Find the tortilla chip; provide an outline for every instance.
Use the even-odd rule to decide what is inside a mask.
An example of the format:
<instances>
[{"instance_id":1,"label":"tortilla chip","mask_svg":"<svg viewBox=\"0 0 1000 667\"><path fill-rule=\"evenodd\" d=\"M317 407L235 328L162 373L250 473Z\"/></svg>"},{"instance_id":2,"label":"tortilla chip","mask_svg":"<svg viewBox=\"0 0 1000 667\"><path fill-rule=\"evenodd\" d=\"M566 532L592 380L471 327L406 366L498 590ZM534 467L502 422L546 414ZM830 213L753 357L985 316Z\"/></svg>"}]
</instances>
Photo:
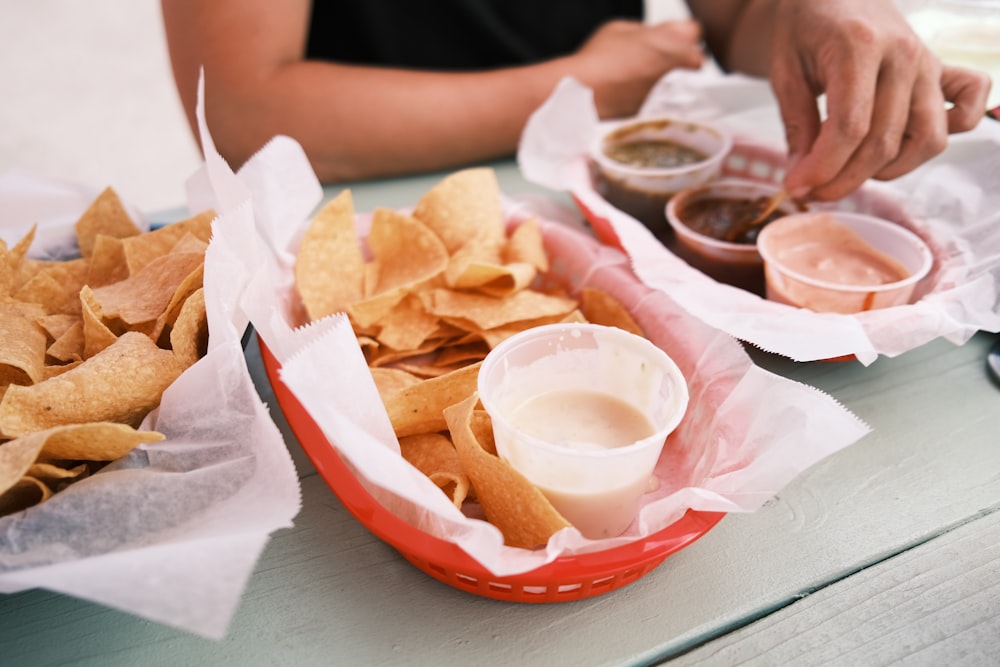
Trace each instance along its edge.
<instances>
[{"instance_id":1,"label":"tortilla chip","mask_svg":"<svg viewBox=\"0 0 1000 667\"><path fill-rule=\"evenodd\" d=\"M480 237L502 240L505 234L499 186L494 170L484 167L461 170L447 176L422 196L413 211L413 216L431 228L443 242L449 252L453 252L473 238Z\"/></svg>"},{"instance_id":2,"label":"tortilla chip","mask_svg":"<svg viewBox=\"0 0 1000 667\"><path fill-rule=\"evenodd\" d=\"M93 292L88 286L81 290L79 297L82 311L83 359L91 358L114 343L118 339L118 334L105 324L102 307Z\"/></svg>"},{"instance_id":3,"label":"tortilla chip","mask_svg":"<svg viewBox=\"0 0 1000 667\"><path fill-rule=\"evenodd\" d=\"M120 239L99 234L95 238L90 257L86 281L86 285L92 288L105 286L126 279L130 274L125 255L124 242Z\"/></svg>"},{"instance_id":4,"label":"tortilla chip","mask_svg":"<svg viewBox=\"0 0 1000 667\"><path fill-rule=\"evenodd\" d=\"M78 220L75 227L81 255L85 258L91 256L98 234L117 238L123 238L141 234L141 230L136 225L126 210L118 195L112 188L108 187L96 198Z\"/></svg>"},{"instance_id":5,"label":"tortilla chip","mask_svg":"<svg viewBox=\"0 0 1000 667\"><path fill-rule=\"evenodd\" d=\"M85 338L83 322L77 319L72 326L61 334L48 348L46 352L49 357L59 362L83 361L85 351Z\"/></svg>"},{"instance_id":6,"label":"tortilla chip","mask_svg":"<svg viewBox=\"0 0 1000 667\"><path fill-rule=\"evenodd\" d=\"M149 411L159 404L163 392L185 369L171 351L158 348L147 336L132 331L124 334L109 347L69 371L31 386L11 385L0 402L0 434L7 437L16 437L62 425L102 421L112 421L137 426Z\"/></svg>"},{"instance_id":7,"label":"tortilla chip","mask_svg":"<svg viewBox=\"0 0 1000 667\"><path fill-rule=\"evenodd\" d=\"M62 336L68 331L80 322L80 318L70 314L58 314L40 315L35 321L46 333L50 339L55 340Z\"/></svg>"},{"instance_id":8,"label":"tortilla chip","mask_svg":"<svg viewBox=\"0 0 1000 667\"><path fill-rule=\"evenodd\" d=\"M467 398L445 409L445 418L463 469L469 478L488 521L500 530L507 546L532 549L544 546L554 533L571 525L553 507L546 497L522 475L506 462L486 452L478 442L471 427L474 409L478 402L478 394L474 393Z\"/></svg>"},{"instance_id":9,"label":"tortilla chip","mask_svg":"<svg viewBox=\"0 0 1000 667\"><path fill-rule=\"evenodd\" d=\"M185 367L193 365L207 352L209 329L204 294L204 289L199 289L185 300L177 318L170 331L170 346L174 353Z\"/></svg>"},{"instance_id":10,"label":"tortilla chip","mask_svg":"<svg viewBox=\"0 0 1000 667\"><path fill-rule=\"evenodd\" d=\"M436 433L402 437L399 441L402 456L446 493L455 505L460 508L468 495L470 486L469 478L465 473L454 446L446 436Z\"/></svg>"},{"instance_id":11,"label":"tortilla chip","mask_svg":"<svg viewBox=\"0 0 1000 667\"><path fill-rule=\"evenodd\" d=\"M89 266L86 260L78 259L65 262L48 263L42 268L16 292L15 298L21 301L42 304L48 313L62 313L79 314L79 303L76 297L80 290L86 283Z\"/></svg>"},{"instance_id":12,"label":"tortilla chip","mask_svg":"<svg viewBox=\"0 0 1000 667\"><path fill-rule=\"evenodd\" d=\"M25 317L19 309L6 304L0 304L0 385L11 384L26 385L39 381L42 376L42 370L45 364L45 352L48 342L46 334L42 328L34 322L35 318Z\"/></svg>"},{"instance_id":13,"label":"tortilla chip","mask_svg":"<svg viewBox=\"0 0 1000 667\"><path fill-rule=\"evenodd\" d=\"M36 226L32 226L28 233L13 247L8 249L5 243L0 248L0 297L8 297L14 294L30 276L25 276L23 270L26 264L25 257L35 237Z\"/></svg>"},{"instance_id":14,"label":"tortilla chip","mask_svg":"<svg viewBox=\"0 0 1000 667\"><path fill-rule=\"evenodd\" d=\"M0 517L26 509L46 500L53 495L53 491L42 481L33 477L25 475L18 480L10 487L6 491L0 492Z\"/></svg>"},{"instance_id":15,"label":"tortilla chip","mask_svg":"<svg viewBox=\"0 0 1000 667\"><path fill-rule=\"evenodd\" d=\"M460 401L475 392L480 364L465 366L460 370L407 387L390 396L386 408L397 437L403 437L446 430L447 426L444 416L444 409Z\"/></svg>"},{"instance_id":16,"label":"tortilla chip","mask_svg":"<svg viewBox=\"0 0 1000 667\"><path fill-rule=\"evenodd\" d=\"M583 288L580 293L580 309L586 320L592 323L616 327L640 336L645 337L645 333L628 311L615 297L604 291L591 288Z\"/></svg>"},{"instance_id":17,"label":"tortilla chip","mask_svg":"<svg viewBox=\"0 0 1000 667\"><path fill-rule=\"evenodd\" d=\"M433 290L425 301L426 310L459 326L467 322L467 330L486 330L523 320L567 314L577 308L577 302L572 299L558 296L552 296L536 291L522 291L505 298L500 298L479 294L462 292L440 288Z\"/></svg>"},{"instance_id":18,"label":"tortilla chip","mask_svg":"<svg viewBox=\"0 0 1000 667\"><path fill-rule=\"evenodd\" d=\"M310 320L314 321L334 313L344 311L348 305L361 299L364 294L364 260L356 233L353 201L350 190L344 190L336 197L323 206L306 230L296 258L294 270L296 288Z\"/></svg>"},{"instance_id":19,"label":"tortilla chip","mask_svg":"<svg viewBox=\"0 0 1000 667\"><path fill-rule=\"evenodd\" d=\"M516 226L511 233L506 244L503 255L504 263L525 263L534 266L537 271L543 273L549 271L549 260L545 251L542 233L537 218L529 218Z\"/></svg>"},{"instance_id":20,"label":"tortilla chip","mask_svg":"<svg viewBox=\"0 0 1000 667\"><path fill-rule=\"evenodd\" d=\"M439 319L425 312L422 303L416 295L409 295L384 318L379 322L380 330L377 338L380 343L396 350L411 350L421 347L428 338L437 330Z\"/></svg>"},{"instance_id":21,"label":"tortilla chip","mask_svg":"<svg viewBox=\"0 0 1000 667\"><path fill-rule=\"evenodd\" d=\"M120 458L140 444L158 442L165 439L164 434L154 431L140 431L126 424L113 422L93 422L88 423L59 426L32 434L42 438L42 445L38 455L39 460L45 461L58 460L81 461L110 461Z\"/></svg>"},{"instance_id":22,"label":"tortilla chip","mask_svg":"<svg viewBox=\"0 0 1000 667\"><path fill-rule=\"evenodd\" d=\"M447 267L449 259L447 249L435 233L417 219L388 209L380 208L374 212L367 243L379 268L377 283L374 290L376 294L402 287L412 287L439 274Z\"/></svg>"},{"instance_id":23,"label":"tortilla chip","mask_svg":"<svg viewBox=\"0 0 1000 667\"><path fill-rule=\"evenodd\" d=\"M153 260L172 251L181 239L189 234L207 244L211 238L211 225L216 217L215 210L209 209L195 215L140 235L122 239L122 245L129 276L137 273Z\"/></svg>"},{"instance_id":24,"label":"tortilla chip","mask_svg":"<svg viewBox=\"0 0 1000 667\"><path fill-rule=\"evenodd\" d=\"M384 402L392 395L401 390L419 383L421 379L403 370L392 368L384 368L376 367L369 369L372 375L377 389Z\"/></svg>"},{"instance_id":25,"label":"tortilla chip","mask_svg":"<svg viewBox=\"0 0 1000 667\"><path fill-rule=\"evenodd\" d=\"M476 263L467 266L464 272L455 279L454 287L461 289L474 289L479 292L499 298L510 296L528 287L534 280L537 275L537 270L533 265L526 263L515 263L499 265L480 264Z\"/></svg>"}]
</instances>

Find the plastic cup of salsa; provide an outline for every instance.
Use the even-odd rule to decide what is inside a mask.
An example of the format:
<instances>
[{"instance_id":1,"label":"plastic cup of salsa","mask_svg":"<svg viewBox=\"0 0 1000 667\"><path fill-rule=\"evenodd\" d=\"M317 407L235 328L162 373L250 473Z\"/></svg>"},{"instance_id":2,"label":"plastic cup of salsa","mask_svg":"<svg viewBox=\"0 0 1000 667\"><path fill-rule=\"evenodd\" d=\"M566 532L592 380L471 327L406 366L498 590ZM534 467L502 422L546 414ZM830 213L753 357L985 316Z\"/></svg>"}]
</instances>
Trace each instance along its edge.
<instances>
[{"instance_id":1,"label":"plastic cup of salsa","mask_svg":"<svg viewBox=\"0 0 1000 667\"><path fill-rule=\"evenodd\" d=\"M934 261L932 252L920 237L897 223L860 213L834 211L799 214L783 218L767 226L758 237L757 246L764 260L767 299L820 312L855 313L910 303L916 284L930 273Z\"/></svg>"},{"instance_id":2,"label":"plastic cup of salsa","mask_svg":"<svg viewBox=\"0 0 1000 667\"><path fill-rule=\"evenodd\" d=\"M671 231L664 216L664 206L671 197L682 190L716 178L726 157L732 149L732 137L727 131L708 123L663 116L637 118L609 124L593 143L589 152L593 182L597 192L610 203L643 223L658 237L669 236Z\"/></svg>"},{"instance_id":3,"label":"plastic cup of salsa","mask_svg":"<svg viewBox=\"0 0 1000 667\"><path fill-rule=\"evenodd\" d=\"M555 508L588 539L601 539L621 535L635 519L642 495L655 486L654 469L668 435L676 428L685 413L689 396L685 378L671 358L649 340L617 328L586 323L570 323L538 326L510 337L491 351L482 364L478 379L479 398L491 418L498 455L523 475L545 495Z\"/></svg>"},{"instance_id":4,"label":"plastic cup of salsa","mask_svg":"<svg viewBox=\"0 0 1000 667\"><path fill-rule=\"evenodd\" d=\"M666 217L675 234L674 252L689 264L718 281L748 290L763 296L765 292L763 261L756 247L756 239L761 229L777 218L805 210L805 206L789 200L784 201L759 225L749 225L764 210L770 198L782 192L780 186L772 183L734 178L727 178L684 190L670 199L666 206Z\"/></svg>"}]
</instances>

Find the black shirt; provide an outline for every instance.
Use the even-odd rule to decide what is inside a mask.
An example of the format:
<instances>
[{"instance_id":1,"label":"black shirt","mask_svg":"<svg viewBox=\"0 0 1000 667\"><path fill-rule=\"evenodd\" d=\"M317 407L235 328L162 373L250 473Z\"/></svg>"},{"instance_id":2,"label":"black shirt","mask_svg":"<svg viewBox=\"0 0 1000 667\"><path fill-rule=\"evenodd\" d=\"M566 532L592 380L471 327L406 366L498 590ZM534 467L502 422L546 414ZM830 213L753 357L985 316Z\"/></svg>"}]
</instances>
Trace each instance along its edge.
<instances>
[{"instance_id":1,"label":"black shirt","mask_svg":"<svg viewBox=\"0 0 1000 667\"><path fill-rule=\"evenodd\" d=\"M530 63L573 52L603 23L613 18L642 19L644 0L358 0L352 1L314 0L306 54L308 58L349 63L438 70L476 70Z\"/></svg>"}]
</instances>

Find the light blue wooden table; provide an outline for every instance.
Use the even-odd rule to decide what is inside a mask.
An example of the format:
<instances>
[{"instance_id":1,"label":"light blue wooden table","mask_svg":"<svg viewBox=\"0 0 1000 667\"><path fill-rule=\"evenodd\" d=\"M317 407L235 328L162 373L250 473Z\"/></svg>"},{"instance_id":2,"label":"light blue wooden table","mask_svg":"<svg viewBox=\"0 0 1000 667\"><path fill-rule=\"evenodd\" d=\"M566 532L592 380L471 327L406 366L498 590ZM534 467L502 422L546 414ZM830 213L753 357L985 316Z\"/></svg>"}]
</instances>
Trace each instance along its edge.
<instances>
[{"instance_id":1,"label":"light blue wooden table","mask_svg":"<svg viewBox=\"0 0 1000 667\"><path fill-rule=\"evenodd\" d=\"M873 427L871 435L809 469L755 514L729 515L701 540L670 557L649 575L622 589L584 601L524 606L481 598L443 585L414 567L355 521L317 474L275 409L301 478L304 505L292 528L275 534L256 567L226 639L212 642L90 603L38 590L0 597L0 665L541 665L648 665L670 660L671 664L1000 665L1000 388L988 378L984 357L997 336L981 333L961 347L941 340L866 368L856 363L796 363L760 352L751 355L763 367L827 391ZM358 209L412 205L441 175L351 185ZM495 165L505 193L540 192L522 181L513 163ZM264 400L274 402L253 341L246 354Z\"/></svg>"}]
</instances>

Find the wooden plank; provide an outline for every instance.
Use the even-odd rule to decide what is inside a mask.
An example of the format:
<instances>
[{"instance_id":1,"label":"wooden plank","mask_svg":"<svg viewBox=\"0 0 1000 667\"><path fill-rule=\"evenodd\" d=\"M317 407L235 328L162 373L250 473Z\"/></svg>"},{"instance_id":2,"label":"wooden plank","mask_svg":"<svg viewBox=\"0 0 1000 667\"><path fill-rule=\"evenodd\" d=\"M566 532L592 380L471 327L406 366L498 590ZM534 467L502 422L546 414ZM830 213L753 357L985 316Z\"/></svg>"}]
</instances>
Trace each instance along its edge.
<instances>
[{"instance_id":1,"label":"wooden plank","mask_svg":"<svg viewBox=\"0 0 1000 667\"><path fill-rule=\"evenodd\" d=\"M816 665L831 664L1000 665L1000 511L994 511L826 587L757 622L671 661L670 666L717 665Z\"/></svg>"}]
</instances>

